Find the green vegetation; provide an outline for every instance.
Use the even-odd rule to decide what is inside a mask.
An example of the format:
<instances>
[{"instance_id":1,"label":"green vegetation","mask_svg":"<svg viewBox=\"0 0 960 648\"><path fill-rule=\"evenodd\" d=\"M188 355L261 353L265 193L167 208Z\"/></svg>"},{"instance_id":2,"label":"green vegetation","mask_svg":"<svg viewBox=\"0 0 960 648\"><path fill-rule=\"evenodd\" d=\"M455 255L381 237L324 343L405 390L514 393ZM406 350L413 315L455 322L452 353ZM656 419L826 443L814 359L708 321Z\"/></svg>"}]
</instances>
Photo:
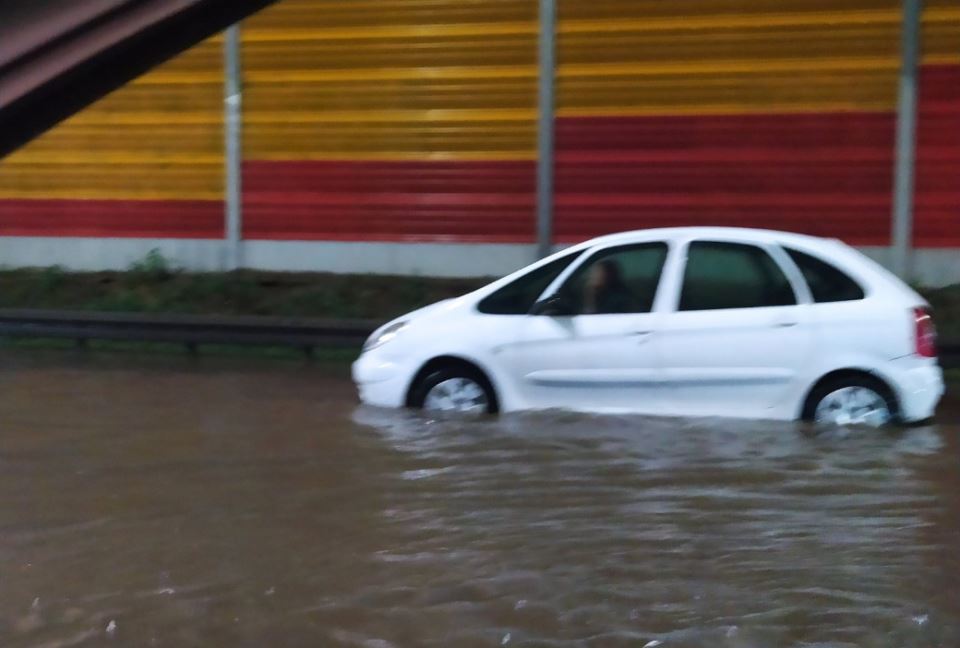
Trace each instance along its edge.
<instances>
[{"instance_id":1,"label":"green vegetation","mask_svg":"<svg viewBox=\"0 0 960 648\"><path fill-rule=\"evenodd\" d=\"M189 273L176 268L157 251L153 251L126 272L70 273L59 267L0 271L0 308L18 308L231 315L269 315L312 318L352 318L385 320L426 304L465 293L485 283L489 279L444 279L366 275L339 275L316 273L279 273L248 271L224 273ZM933 306L942 339L960 340L960 285L945 288L921 291Z\"/></svg>"},{"instance_id":2,"label":"green vegetation","mask_svg":"<svg viewBox=\"0 0 960 648\"><path fill-rule=\"evenodd\" d=\"M60 267L0 271L0 308L16 308L231 315L272 315L292 317L388 319L423 305L465 293L483 284L486 280L461 280L379 276L240 271L227 273L190 273L174 268L158 251L131 265L127 272L69 273Z\"/></svg>"}]
</instances>

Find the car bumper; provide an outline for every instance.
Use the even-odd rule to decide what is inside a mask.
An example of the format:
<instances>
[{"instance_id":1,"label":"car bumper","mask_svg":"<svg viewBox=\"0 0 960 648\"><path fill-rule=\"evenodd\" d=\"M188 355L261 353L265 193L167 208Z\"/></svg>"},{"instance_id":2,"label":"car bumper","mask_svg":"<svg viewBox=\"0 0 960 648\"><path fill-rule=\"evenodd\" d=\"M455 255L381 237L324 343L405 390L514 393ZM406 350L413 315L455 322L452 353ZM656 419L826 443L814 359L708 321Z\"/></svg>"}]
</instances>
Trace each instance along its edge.
<instances>
[{"instance_id":1,"label":"car bumper","mask_svg":"<svg viewBox=\"0 0 960 648\"><path fill-rule=\"evenodd\" d=\"M933 363L924 365L910 367L897 372L897 380L900 403L900 415L903 422L914 422L929 419L934 415L936 408L944 393L944 382L942 369Z\"/></svg>"},{"instance_id":2,"label":"car bumper","mask_svg":"<svg viewBox=\"0 0 960 648\"><path fill-rule=\"evenodd\" d=\"M397 364L379 357L374 353L368 353L360 356L352 365L352 374L353 380L358 390L359 398L363 403L383 407L402 407L405 403L408 382L407 377Z\"/></svg>"}]
</instances>

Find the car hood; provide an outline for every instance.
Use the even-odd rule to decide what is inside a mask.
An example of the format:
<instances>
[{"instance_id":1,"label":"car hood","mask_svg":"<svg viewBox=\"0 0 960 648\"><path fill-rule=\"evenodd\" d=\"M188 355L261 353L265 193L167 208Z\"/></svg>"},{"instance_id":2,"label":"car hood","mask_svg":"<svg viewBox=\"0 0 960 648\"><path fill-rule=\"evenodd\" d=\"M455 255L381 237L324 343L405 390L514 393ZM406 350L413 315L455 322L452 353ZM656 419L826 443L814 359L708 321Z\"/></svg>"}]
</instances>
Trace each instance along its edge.
<instances>
[{"instance_id":1,"label":"car hood","mask_svg":"<svg viewBox=\"0 0 960 648\"><path fill-rule=\"evenodd\" d=\"M398 322L405 321L409 322L418 321L444 313L448 312L459 305L462 298L450 298L428 305L407 313L388 322L379 328L385 328Z\"/></svg>"}]
</instances>

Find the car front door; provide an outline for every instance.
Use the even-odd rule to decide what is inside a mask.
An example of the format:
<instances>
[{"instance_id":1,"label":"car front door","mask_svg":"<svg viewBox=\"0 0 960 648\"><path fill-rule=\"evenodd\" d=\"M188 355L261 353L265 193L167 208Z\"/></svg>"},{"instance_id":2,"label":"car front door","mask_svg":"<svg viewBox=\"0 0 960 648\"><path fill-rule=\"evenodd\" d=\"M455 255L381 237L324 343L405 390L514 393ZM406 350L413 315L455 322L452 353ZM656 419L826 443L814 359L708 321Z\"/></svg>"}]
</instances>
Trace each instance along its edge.
<instances>
[{"instance_id":1,"label":"car front door","mask_svg":"<svg viewBox=\"0 0 960 648\"><path fill-rule=\"evenodd\" d=\"M812 351L813 339L809 305L799 303L796 287L767 248L757 244L728 241L692 241L687 247L675 308L664 314L657 340L662 363L666 397L673 413L683 415L714 415L762 418L773 415L775 408L791 394Z\"/></svg>"},{"instance_id":2,"label":"car front door","mask_svg":"<svg viewBox=\"0 0 960 648\"><path fill-rule=\"evenodd\" d=\"M657 316L654 305L668 249L664 241L611 247L595 251L576 267L540 308L525 319L518 344L510 350L508 361L527 406L538 408L558 407L589 410L657 412L660 401L657 396L659 371L654 341L657 333Z\"/></svg>"}]
</instances>

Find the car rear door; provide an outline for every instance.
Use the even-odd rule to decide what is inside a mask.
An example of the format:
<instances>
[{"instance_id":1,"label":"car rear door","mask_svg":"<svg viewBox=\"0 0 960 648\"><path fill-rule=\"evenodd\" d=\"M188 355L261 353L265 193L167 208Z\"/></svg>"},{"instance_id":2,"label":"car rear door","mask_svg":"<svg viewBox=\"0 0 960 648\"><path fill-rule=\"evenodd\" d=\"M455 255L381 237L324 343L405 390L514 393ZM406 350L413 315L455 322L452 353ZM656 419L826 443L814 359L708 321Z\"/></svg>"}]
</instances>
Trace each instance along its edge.
<instances>
[{"instance_id":1,"label":"car rear door","mask_svg":"<svg viewBox=\"0 0 960 648\"><path fill-rule=\"evenodd\" d=\"M755 243L732 241L694 240L686 248L674 308L663 316L657 338L668 407L675 414L763 417L775 416L776 407L785 402L798 387L800 376L814 348L809 304L801 304L797 294L801 289L771 253L779 255L776 249Z\"/></svg>"}]
</instances>

